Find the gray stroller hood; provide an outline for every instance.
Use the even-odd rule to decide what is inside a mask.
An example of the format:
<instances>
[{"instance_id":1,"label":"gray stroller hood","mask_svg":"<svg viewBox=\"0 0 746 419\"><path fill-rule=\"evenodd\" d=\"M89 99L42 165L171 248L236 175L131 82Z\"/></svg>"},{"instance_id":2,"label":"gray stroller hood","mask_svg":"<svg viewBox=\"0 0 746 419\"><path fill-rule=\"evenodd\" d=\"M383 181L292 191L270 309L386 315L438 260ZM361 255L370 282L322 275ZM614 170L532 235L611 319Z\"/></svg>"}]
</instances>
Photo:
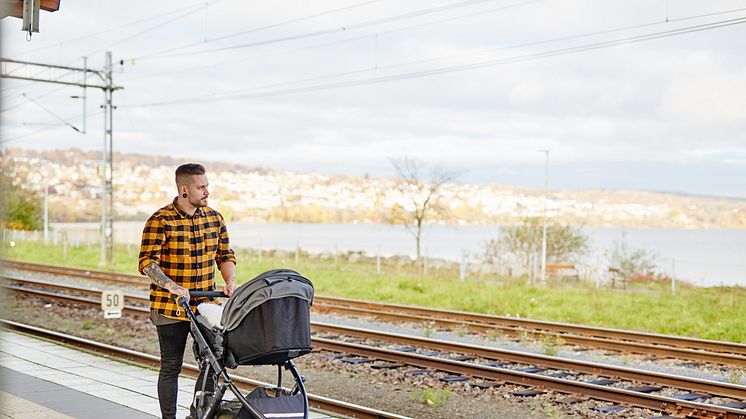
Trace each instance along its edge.
<instances>
[{"instance_id":1,"label":"gray stroller hood","mask_svg":"<svg viewBox=\"0 0 746 419\"><path fill-rule=\"evenodd\" d=\"M277 269L263 273L236 289L224 307L221 322L226 332L236 329L244 318L255 308L269 300L293 297L308 301L309 308L313 301L314 291L312 283L295 271L287 269Z\"/></svg>"}]
</instances>

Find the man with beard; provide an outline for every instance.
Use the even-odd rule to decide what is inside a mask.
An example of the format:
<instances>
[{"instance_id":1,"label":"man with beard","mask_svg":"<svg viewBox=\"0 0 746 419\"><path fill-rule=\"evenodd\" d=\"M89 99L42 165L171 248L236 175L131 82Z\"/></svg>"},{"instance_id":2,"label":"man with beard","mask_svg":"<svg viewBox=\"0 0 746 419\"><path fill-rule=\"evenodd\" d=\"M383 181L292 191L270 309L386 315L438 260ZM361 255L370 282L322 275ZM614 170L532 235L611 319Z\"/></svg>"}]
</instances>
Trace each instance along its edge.
<instances>
[{"instance_id":1,"label":"man with beard","mask_svg":"<svg viewBox=\"0 0 746 419\"><path fill-rule=\"evenodd\" d=\"M235 288L235 273L236 259L229 243L229 239L224 219L221 214L207 206L209 184L202 165L190 163L179 166L176 170L175 177L178 194L171 203L155 212L146 223L143 231L139 256L139 271L151 279L150 292L150 319L156 327L160 346L160 368L157 387L162 417L170 419L176 416L178 381L190 327L188 318L175 299L182 296L190 299L189 290L215 290L215 265L219 269L225 282L224 291L229 296ZM190 303L193 311L201 299L192 299ZM190 416L197 416L193 402ZM200 380L195 388L195 399Z\"/></svg>"}]
</instances>

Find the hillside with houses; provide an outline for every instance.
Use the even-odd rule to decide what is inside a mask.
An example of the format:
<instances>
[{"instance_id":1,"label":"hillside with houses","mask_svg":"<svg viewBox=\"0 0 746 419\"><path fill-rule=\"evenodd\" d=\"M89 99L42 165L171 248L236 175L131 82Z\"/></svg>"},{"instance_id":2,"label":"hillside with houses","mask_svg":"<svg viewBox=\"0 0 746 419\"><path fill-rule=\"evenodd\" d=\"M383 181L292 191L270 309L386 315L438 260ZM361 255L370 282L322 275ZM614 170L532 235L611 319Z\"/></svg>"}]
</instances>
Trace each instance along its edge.
<instances>
[{"instance_id":1,"label":"hillside with houses","mask_svg":"<svg viewBox=\"0 0 746 419\"><path fill-rule=\"evenodd\" d=\"M211 204L231 220L253 222L352 223L385 223L394 212L410 205L410 196L396 188L396 178L372 178L365 176L333 176L320 173L303 173L245 166L220 162L207 162L211 187ZM549 190L547 205L548 216L560 223L591 227L617 226L636 227L718 228L746 228L746 200L694 196L630 190ZM50 151L33 151L22 149L7 149L3 159L15 179L22 180L21 188L41 196L45 185L49 184L50 219L56 222L95 221L99 219L101 183L99 175L100 152L69 149ZM528 217L542 216L544 207L544 191L494 184L467 184L454 182L443 185L438 201L447 209L432 221L447 224L511 224ZM176 166L185 160L164 156L114 153L114 186L115 220L143 220L157 208L169 202L174 197L173 173Z\"/></svg>"}]
</instances>

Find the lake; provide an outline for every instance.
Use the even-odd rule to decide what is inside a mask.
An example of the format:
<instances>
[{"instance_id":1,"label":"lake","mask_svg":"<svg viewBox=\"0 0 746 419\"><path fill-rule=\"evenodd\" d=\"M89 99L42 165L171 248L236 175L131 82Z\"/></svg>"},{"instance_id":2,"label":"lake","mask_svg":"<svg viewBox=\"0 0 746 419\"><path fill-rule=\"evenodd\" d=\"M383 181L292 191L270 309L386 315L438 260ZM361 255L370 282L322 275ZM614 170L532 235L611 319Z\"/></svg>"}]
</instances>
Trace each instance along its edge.
<instances>
[{"instance_id":1,"label":"lake","mask_svg":"<svg viewBox=\"0 0 746 419\"><path fill-rule=\"evenodd\" d=\"M701 286L730 285L746 286L746 230L723 229L601 228L584 228L584 232L589 236L592 253L586 258L585 263L607 266L603 255L624 232L626 242L631 249L643 248L657 254L658 271L669 275L675 271L676 277ZM230 223L228 227L233 247L292 250L298 247L314 252L360 250L372 255L379 253L383 256L400 255L415 256L415 241L404 227L378 224L276 224ZM433 225L426 227L423 236L422 253L434 258L460 260L464 251L474 255L482 255L485 242L499 235L499 226L465 226ZM115 240L119 243L138 244L144 222L115 222ZM53 224L51 228L70 231L73 241L77 230L87 236L97 237L98 223L76 223L72 224Z\"/></svg>"}]
</instances>

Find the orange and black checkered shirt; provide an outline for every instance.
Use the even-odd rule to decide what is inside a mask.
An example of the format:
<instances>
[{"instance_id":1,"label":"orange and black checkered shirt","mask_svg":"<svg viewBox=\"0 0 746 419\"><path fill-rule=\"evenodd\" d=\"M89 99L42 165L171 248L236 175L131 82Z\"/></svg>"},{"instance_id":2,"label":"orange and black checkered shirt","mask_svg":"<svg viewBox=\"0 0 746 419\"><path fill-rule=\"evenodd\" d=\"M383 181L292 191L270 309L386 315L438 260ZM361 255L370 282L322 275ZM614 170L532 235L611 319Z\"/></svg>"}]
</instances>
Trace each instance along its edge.
<instances>
[{"instance_id":1,"label":"orange and black checkered shirt","mask_svg":"<svg viewBox=\"0 0 746 419\"><path fill-rule=\"evenodd\" d=\"M224 262L236 262L233 250L230 247L228 234L224 219L220 213L208 207L198 208L192 217L177 208L175 198L174 202L158 210L147 221L143 231L139 256L139 272L144 275L143 270L149 263L156 263L168 277L178 284L190 290L215 290L215 263L219 269ZM172 319L187 320L185 313L176 304L169 291L151 282L150 289L150 309ZM195 308L200 299L192 299L190 303Z\"/></svg>"}]
</instances>

